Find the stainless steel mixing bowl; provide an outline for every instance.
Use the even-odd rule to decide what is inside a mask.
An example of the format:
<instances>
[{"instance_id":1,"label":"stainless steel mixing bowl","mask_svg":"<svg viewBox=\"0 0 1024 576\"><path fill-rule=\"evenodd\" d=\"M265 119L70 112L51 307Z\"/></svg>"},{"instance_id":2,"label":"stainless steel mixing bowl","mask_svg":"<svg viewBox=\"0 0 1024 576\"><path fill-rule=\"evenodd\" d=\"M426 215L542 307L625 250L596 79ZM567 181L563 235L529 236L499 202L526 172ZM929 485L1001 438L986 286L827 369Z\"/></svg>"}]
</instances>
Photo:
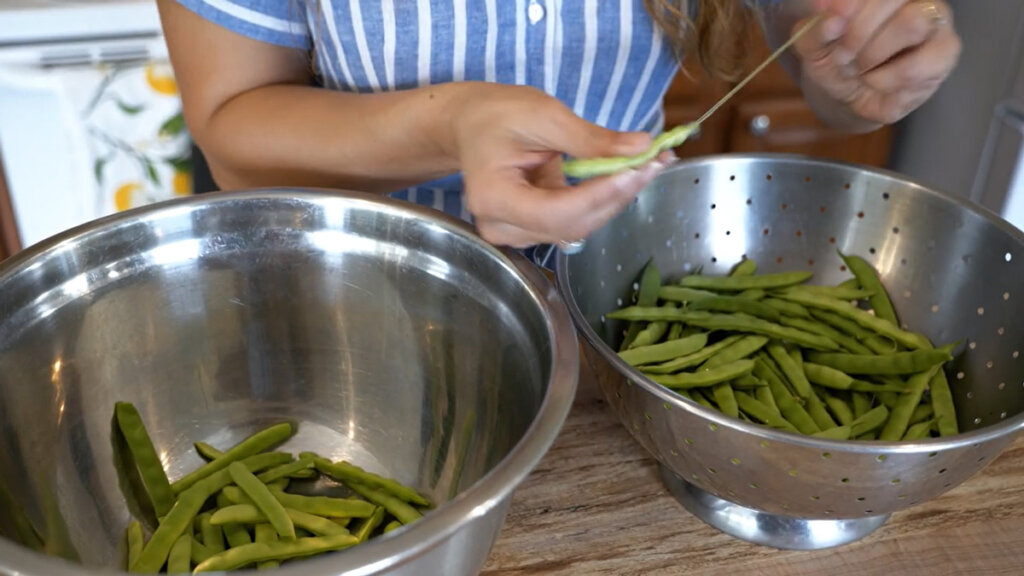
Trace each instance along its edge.
<instances>
[{"instance_id":1,"label":"stainless steel mixing bowl","mask_svg":"<svg viewBox=\"0 0 1024 576\"><path fill-rule=\"evenodd\" d=\"M627 210L590 238L580 254L558 256L558 285L588 345L584 349L609 403L636 440L660 462L664 480L689 511L727 533L746 540L783 548L820 548L850 542L878 528L891 513L937 497L968 479L1000 453L1024 426L1024 283L1024 233L988 212L951 195L928 189L889 172L804 157L765 155L727 155L683 162L664 173ZM782 432L727 417L684 398L652 382L616 356L624 325L603 315L630 302L638 275L650 257L668 280L703 266L704 273L724 274L745 255L754 259L760 272L812 269L815 283L834 284L851 277L836 250L864 257L878 269L903 323L941 343L964 339L963 350L948 367L962 434L949 438L903 443L824 440Z\"/></svg>"},{"instance_id":2,"label":"stainless steel mixing bowl","mask_svg":"<svg viewBox=\"0 0 1024 576\"><path fill-rule=\"evenodd\" d=\"M578 346L572 322L553 284L519 255L489 247L461 223L415 206L358 194L277 190L199 196L160 204L96 221L33 247L0 266L0 534L0 575L65 576L119 572L129 511L112 461L111 428L114 401L135 402L173 481L200 464L191 443L202 440L224 448L271 422L291 420L300 430L281 450L314 450L396 478L428 493L440 505L415 524L338 554L282 565L280 575L475 574L482 568L505 517L511 494L551 445L570 409L578 374Z\"/></svg>"}]
</instances>

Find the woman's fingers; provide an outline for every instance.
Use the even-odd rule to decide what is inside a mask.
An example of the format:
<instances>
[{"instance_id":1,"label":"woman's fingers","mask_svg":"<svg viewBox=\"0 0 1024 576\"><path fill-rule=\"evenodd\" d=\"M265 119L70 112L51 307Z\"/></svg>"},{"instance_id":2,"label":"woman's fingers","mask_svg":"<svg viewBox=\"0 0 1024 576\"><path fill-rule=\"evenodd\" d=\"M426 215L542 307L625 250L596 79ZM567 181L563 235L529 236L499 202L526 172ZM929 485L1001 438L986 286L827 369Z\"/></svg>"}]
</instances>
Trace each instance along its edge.
<instances>
[{"instance_id":1,"label":"woman's fingers","mask_svg":"<svg viewBox=\"0 0 1024 576\"><path fill-rule=\"evenodd\" d=\"M897 55L923 44L936 32L935 24L921 7L919 2L912 2L905 5L889 20L857 55L855 67L857 72L862 73L867 72L887 62Z\"/></svg>"},{"instance_id":2,"label":"woman's fingers","mask_svg":"<svg viewBox=\"0 0 1024 576\"><path fill-rule=\"evenodd\" d=\"M474 187L469 197L469 210L477 219L478 230L485 239L495 244L526 245L584 238L604 225L624 208L665 166L661 161L654 161L636 170L630 170L610 176L589 180L578 185L550 189L537 187L524 179L508 184L508 174L482 175L467 181L467 188Z\"/></svg>"},{"instance_id":3,"label":"woman's fingers","mask_svg":"<svg viewBox=\"0 0 1024 576\"><path fill-rule=\"evenodd\" d=\"M853 63L861 52L878 33L885 24L906 4L905 0L864 0L849 20L845 30L833 52L836 64L842 67Z\"/></svg>"},{"instance_id":4,"label":"woman's fingers","mask_svg":"<svg viewBox=\"0 0 1024 576\"><path fill-rule=\"evenodd\" d=\"M875 90L884 93L891 93L903 90L931 87L934 91L949 74L957 63L962 47L959 37L948 28L944 28L922 45L911 51L905 53L863 75L863 82Z\"/></svg>"}]
</instances>

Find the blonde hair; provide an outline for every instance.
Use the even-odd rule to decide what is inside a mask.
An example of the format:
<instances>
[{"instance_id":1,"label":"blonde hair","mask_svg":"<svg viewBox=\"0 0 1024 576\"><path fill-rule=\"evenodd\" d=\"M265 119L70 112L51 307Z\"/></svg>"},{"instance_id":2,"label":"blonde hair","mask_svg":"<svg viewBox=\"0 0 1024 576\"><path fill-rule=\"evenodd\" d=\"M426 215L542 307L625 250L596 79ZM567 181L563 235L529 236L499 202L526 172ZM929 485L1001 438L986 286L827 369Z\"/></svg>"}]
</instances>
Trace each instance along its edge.
<instances>
[{"instance_id":1,"label":"blonde hair","mask_svg":"<svg viewBox=\"0 0 1024 576\"><path fill-rule=\"evenodd\" d=\"M646 8L673 46L677 58L681 63L685 57L696 58L704 69L714 77L729 81L736 80L742 71L748 49L750 45L749 31L755 12L742 0L645 0ZM696 19L691 18L691 8L696 8Z\"/></svg>"}]
</instances>

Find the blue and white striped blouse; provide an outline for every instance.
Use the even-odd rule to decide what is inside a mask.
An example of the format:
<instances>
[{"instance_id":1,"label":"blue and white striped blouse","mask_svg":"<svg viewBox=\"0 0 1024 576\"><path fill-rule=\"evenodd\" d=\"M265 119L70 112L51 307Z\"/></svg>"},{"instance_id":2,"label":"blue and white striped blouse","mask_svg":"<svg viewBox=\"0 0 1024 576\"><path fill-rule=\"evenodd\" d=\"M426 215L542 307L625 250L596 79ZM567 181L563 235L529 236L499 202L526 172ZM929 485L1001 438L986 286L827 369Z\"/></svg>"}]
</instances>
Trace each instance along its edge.
<instances>
[{"instance_id":1,"label":"blue and white striped blouse","mask_svg":"<svg viewBox=\"0 0 1024 576\"><path fill-rule=\"evenodd\" d=\"M661 131L663 121L662 98L679 68L670 46L645 9L643 0L365 0L177 0L182 4L213 22L248 37L278 45L315 50L321 85L331 89L364 93L398 90L431 84L469 80L534 86L556 97L586 120L617 130ZM456 175L399 192L396 196L468 219L462 199L460 177Z\"/></svg>"}]
</instances>

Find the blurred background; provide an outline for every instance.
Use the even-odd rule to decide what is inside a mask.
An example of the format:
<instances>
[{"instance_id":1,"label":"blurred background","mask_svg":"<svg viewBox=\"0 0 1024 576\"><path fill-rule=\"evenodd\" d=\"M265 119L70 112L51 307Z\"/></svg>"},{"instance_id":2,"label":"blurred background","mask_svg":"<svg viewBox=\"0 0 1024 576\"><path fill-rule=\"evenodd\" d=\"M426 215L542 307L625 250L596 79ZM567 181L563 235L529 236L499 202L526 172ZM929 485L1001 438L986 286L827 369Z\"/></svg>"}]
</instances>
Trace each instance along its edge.
<instances>
[{"instance_id":1,"label":"blurred background","mask_svg":"<svg viewBox=\"0 0 1024 576\"><path fill-rule=\"evenodd\" d=\"M216 190L200 152L193 146L183 120L174 75L169 65L154 0L0 0L0 259L72 226L113 212L177 196ZM933 99L901 123L868 135L848 136L828 130L813 117L794 84L775 63L703 126L700 134L676 151L680 156L759 151L796 153L859 163L897 171L928 185L978 202L1024 229L1024 3L1017 0L951 0L964 47L960 65ZM665 98L667 127L693 120L730 87L709 79L691 64L688 74L680 74ZM768 55L766 50L750 54L751 67Z\"/></svg>"}]
</instances>

